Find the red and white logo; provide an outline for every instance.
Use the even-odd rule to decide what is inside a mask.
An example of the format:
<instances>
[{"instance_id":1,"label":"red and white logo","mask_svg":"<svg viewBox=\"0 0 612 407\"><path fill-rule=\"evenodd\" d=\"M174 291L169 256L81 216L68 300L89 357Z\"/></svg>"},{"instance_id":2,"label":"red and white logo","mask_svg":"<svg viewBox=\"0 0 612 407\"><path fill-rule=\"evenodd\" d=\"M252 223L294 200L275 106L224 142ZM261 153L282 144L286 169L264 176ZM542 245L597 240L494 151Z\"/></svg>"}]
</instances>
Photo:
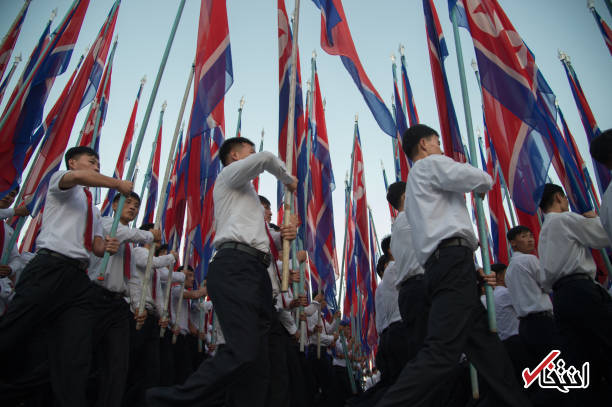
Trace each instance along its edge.
<instances>
[{"instance_id":1,"label":"red and white logo","mask_svg":"<svg viewBox=\"0 0 612 407\"><path fill-rule=\"evenodd\" d=\"M541 388L552 388L564 393L568 393L570 389L588 388L589 384L589 362L585 362L580 371L573 366L568 367L563 359L559 357L561 353L559 350L553 350L532 370L526 368L522 371L522 375L524 382L524 389L529 387L536 381Z\"/></svg>"}]
</instances>

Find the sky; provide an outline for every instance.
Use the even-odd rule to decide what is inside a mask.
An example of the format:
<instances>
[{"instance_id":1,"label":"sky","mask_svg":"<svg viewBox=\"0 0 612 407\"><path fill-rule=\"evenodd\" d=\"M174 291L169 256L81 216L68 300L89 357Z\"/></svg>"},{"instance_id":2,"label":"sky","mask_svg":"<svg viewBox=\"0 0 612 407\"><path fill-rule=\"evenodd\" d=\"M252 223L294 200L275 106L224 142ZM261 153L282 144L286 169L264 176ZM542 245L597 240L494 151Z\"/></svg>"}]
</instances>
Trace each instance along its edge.
<instances>
[{"instance_id":1,"label":"sky","mask_svg":"<svg viewBox=\"0 0 612 407\"><path fill-rule=\"evenodd\" d=\"M601 130L612 127L610 96L612 92L612 58L584 0L498 0L510 20L536 57L537 64L552 88L585 160L591 166L586 138L564 70L556 55L559 49L568 54ZM392 183L393 163L391 138L381 131L338 57L328 55L320 48L320 13L312 1L301 0L298 38L304 94L311 69L310 56L315 51L321 89L326 102L326 118L332 163L337 187L333 194L337 248L340 257L344 230L344 179L349 168L354 124L357 114L363 150L367 198L372 211L379 239L390 233L391 223L381 169L381 160ZM245 98L242 120L242 135L259 144L262 128L265 132L264 149L277 153L278 125L278 75L277 1L227 0L227 6L233 64L234 82L225 97L226 137L235 136L240 98ZM404 44L408 72L420 121L438 130L439 125L428 55L422 4L421 0L344 0L343 5L356 48L368 76L390 109L393 89L390 55L399 58L398 45ZM100 142L101 173L112 174L141 78L146 74L147 80L140 102L137 120L139 132L179 1L157 0L124 0L121 5L115 32L118 37L108 111ZM200 1L187 0L146 129L139 160L142 174L149 158L162 102L168 103L164 118L160 178L163 176L170 144L187 78L195 53ZM54 8L59 10L52 29L60 22L73 0L33 0L28 12L13 54L28 57ZM45 113L51 109L81 55L93 41L112 5L114 0L91 1L68 71L57 78L45 108ZM446 0L434 0L449 50L445 65L462 136L467 145L467 138L453 33ZM470 64L474 56L473 44L467 30L460 29L472 117L476 131L483 129L478 86ZM23 3L22 0L0 0L0 34L5 35ZM276 202L276 183L272 175L266 174L261 179L260 193ZM74 145L88 110L84 108L77 118L69 145ZM595 0L595 7L608 24L612 26L612 17L602 0ZM9 86L11 91L25 65L23 60ZM188 120L191 103L191 92L183 121ZM287 12L293 12L294 1L286 1ZM140 192L143 175L136 182L135 191Z\"/></svg>"}]
</instances>

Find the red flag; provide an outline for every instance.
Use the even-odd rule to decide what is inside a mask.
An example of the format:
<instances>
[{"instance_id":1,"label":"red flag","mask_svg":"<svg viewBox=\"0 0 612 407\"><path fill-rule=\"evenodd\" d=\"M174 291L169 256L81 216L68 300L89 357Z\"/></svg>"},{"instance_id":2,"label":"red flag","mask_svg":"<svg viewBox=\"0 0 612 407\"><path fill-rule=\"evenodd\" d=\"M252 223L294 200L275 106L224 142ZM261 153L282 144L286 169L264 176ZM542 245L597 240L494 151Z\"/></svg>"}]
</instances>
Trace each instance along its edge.
<instances>
[{"instance_id":1,"label":"red flag","mask_svg":"<svg viewBox=\"0 0 612 407\"><path fill-rule=\"evenodd\" d=\"M10 60L10 57L18 37L31 0L26 0L19 13L14 21L0 46L0 77L1 79Z\"/></svg>"}]
</instances>

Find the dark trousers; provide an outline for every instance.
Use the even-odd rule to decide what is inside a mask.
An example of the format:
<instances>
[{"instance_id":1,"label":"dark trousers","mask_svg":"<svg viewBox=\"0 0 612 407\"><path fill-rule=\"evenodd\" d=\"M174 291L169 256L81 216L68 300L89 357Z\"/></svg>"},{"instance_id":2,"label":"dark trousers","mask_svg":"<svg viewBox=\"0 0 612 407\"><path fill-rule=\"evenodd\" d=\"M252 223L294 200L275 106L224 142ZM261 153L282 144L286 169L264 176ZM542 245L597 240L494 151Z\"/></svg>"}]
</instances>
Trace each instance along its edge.
<instances>
[{"instance_id":1,"label":"dark trousers","mask_svg":"<svg viewBox=\"0 0 612 407\"><path fill-rule=\"evenodd\" d=\"M147 392L148 406L207 406L209 396L227 386L227 406L264 406L269 380L268 339L273 312L271 283L265 266L253 256L235 249L225 249L218 252L210 265L208 277L208 291L216 310L217 316L226 340L226 345L218 350L214 357L204 361L183 385L166 388L151 389Z\"/></svg>"},{"instance_id":2,"label":"dark trousers","mask_svg":"<svg viewBox=\"0 0 612 407\"><path fill-rule=\"evenodd\" d=\"M438 250L425 265L425 275L426 297L430 307L428 318L427 332L424 344L415 357L405 366L395 384L387 392L378 406L421 406L429 404L429 397L445 380L457 365L461 353L465 352L467 356L500 399L512 406L523 407L530 405L520 388L513 375L512 365L498 335L489 331L486 313L478 297L472 250L464 247L447 247Z\"/></svg>"},{"instance_id":3,"label":"dark trousers","mask_svg":"<svg viewBox=\"0 0 612 407\"><path fill-rule=\"evenodd\" d=\"M407 279L401 284L398 295L398 304L400 313L405 330L404 332L408 335L408 339L405 343L404 357L408 360L412 359L422 346L426 335L429 307L426 298L426 288L424 275L418 275Z\"/></svg>"},{"instance_id":4,"label":"dark trousers","mask_svg":"<svg viewBox=\"0 0 612 407\"><path fill-rule=\"evenodd\" d=\"M270 379L268 390L267 400L265 405L269 407L287 407L289 404L289 380L287 358L287 347L285 342L287 339L286 332L278 319L276 311L273 318L269 338Z\"/></svg>"},{"instance_id":5,"label":"dark trousers","mask_svg":"<svg viewBox=\"0 0 612 407\"><path fill-rule=\"evenodd\" d=\"M187 378L193 372L192 356L191 350L189 348L189 344L187 340L188 335L180 334L177 337L176 343L172 345L174 364L174 384L183 384Z\"/></svg>"},{"instance_id":6,"label":"dark trousers","mask_svg":"<svg viewBox=\"0 0 612 407\"><path fill-rule=\"evenodd\" d=\"M334 405L343 405L349 398L353 396L350 381L348 374L348 369L345 367L337 366L333 366L333 378L334 382L333 401Z\"/></svg>"},{"instance_id":7,"label":"dark trousers","mask_svg":"<svg viewBox=\"0 0 612 407\"><path fill-rule=\"evenodd\" d=\"M396 322L389 325L382 333L379 339L379 347L378 352L380 356L382 364L379 368L381 372L381 382L385 385L390 385L394 383L399 375L404 366L416 352L413 353L411 347L406 344L410 344L412 339L410 333L402 322Z\"/></svg>"},{"instance_id":8,"label":"dark trousers","mask_svg":"<svg viewBox=\"0 0 612 407\"><path fill-rule=\"evenodd\" d=\"M582 370L582 363L590 362L590 384L589 389L571 390L578 397L582 405L609 405L612 401L612 374L612 299L605 289L590 279L580 279L567 282L555 288L553 295L553 304L556 321L561 333L567 340L567 357L562 354L563 359L578 370Z\"/></svg>"},{"instance_id":9,"label":"dark trousers","mask_svg":"<svg viewBox=\"0 0 612 407\"><path fill-rule=\"evenodd\" d=\"M175 364L174 357L174 351L172 343L172 338L173 334L170 329L166 329L164 335L160 342L160 385L165 386L170 386L175 383L174 379L175 373L174 368Z\"/></svg>"},{"instance_id":10,"label":"dark trousers","mask_svg":"<svg viewBox=\"0 0 612 407\"><path fill-rule=\"evenodd\" d=\"M95 320L94 339L94 348L95 364L97 372L97 407L111 407L120 406L125 391L129 362L130 321L132 316L127 302L118 294L94 284L92 289L93 295L92 305L94 310Z\"/></svg>"},{"instance_id":11,"label":"dark trousers","mask_svg":"<svg viewBox=\"0 0 612 407\"><path fill-rule=\"evenodd\" d=\"M320 358L317 358L317 345L309 345L306 350L306 356L313 381L313 388L312 390L315 397L315 404L320 405L326 403L332 389L332 371L331 360L328 355L326 346L321 346L320 351Z\"/></svg>"},{"instance_id":12,"label":"dark trousers","mask_svg":"<svg viewBox=\"0 0 612 407\"><path fill-rule=\"evenodd\" d=\"M92 334L94 321L91 306L91 292L92 284L85 271L79 269L72 263L55 257L39 254L26 266L16 286L16 294L0 322L0 359L2 363L0 369L9 369L19 363L22 356L22 351L36 331L43 332L44 339L48 352L48 364L53 392L59 406L87 406L86 395L87 379L90 367ZM3 371L3 377L10 377L10 371L8 376Z\"/></svg>"},{"instance_id":13,"label":"dark trousers","mask_svg":"<svg viewBox=\"0 0 612 407\"><path fill-rule=\"evenodd\" d=\"M145 406L144 394L146 389L159 385L160 379L160 328L158 324L158 316L151 310L147 309L148 314L144 324L139 330L136 330L136 322L132 317L130 320L130 363L128 377L128 384L124 399L124 406Z\"/></svg>"},{"instance_id":14,"label":"dark trousers","mask_svg":"<svg viewBox=\"0 0 612 407\"><path fill-rule=\"evenodd\" d=\"M285 331L286 340L285 340L287 363L289 379L289 385L290 407L310 407L311 405L307 400L306 384L304 371L302 365L303 354L299 352L299 343L289 333Z\"/></svg>"}]
</instances>

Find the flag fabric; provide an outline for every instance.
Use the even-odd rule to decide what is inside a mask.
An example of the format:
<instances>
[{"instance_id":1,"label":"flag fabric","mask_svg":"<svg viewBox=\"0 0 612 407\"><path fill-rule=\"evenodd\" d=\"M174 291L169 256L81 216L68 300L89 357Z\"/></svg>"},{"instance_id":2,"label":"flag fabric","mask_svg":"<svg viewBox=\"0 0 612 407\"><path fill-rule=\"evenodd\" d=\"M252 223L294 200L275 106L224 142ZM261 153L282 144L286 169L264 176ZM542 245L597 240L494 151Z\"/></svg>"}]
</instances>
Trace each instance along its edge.
<instances>
[{"instance_id":1,"label":"flag fabric","mask_svg":"<svg viewBox=\"0 0 612 407\"><path fill-rule=\"evenodd\" d=\"M233 82L232 62L226 5L225 1L202 0L201 4L195 66L195 76L194 97L186 141L189 165L187 169L186 192L185 191L187 217L186 232L192 240L202 238L201 245L195 245L195 250L201 250L204 245L204 253L197 253L206 268L212 252L212 238L214 234L212 193L216 177L220 169L218 150L224 139L225 129L223 100L225 94ZM198 275L199 280L205 275Z\"/></svg>"},{"instance_id":2,"label":"flag fabric","mask_svg":"<svg viewBox=\"0 0 612 407\"><path fill-rule=\"evenodd\" d=\"M159 130L155 144L155 149L153 161L150 171L148 193L143 220L143 223L154 223L154 215L157 199L161 155L162 137L162 123L160 123Z\"/></svg>"},{"instance_id":3,"label":"flag fabric","mask_svg":"<svg viewBox=\"0 0 612 407\"><path fill-rule=\"evenodd\" d=\"M375 317L375 293L377 288L376 271L376 266L379 256L378 248L376 243L377 239L374 230L373 220L370 211L369 222L368 220L370 248L369 246L370 258L370 283L366 288L363 304L364 314L362 320L364 329L362 329L362 333L363 337L362 341L365 346L366 354L371 352L378 341L378 335L375 323L376 318Z\"/></svg>"},{"instance_id":4,"label":"flag fabric","mask_svg":"<svg viewBox=\"0 0 612 407\"><path fill-rule=\"evenodd\" d=\"M11 55L19 34L31 0L26 0L24 4L0 45L0 78L2 78L10 60Z\"/></svg>"},{"instance_id":5,"label":"flag fabric","mask_svg":"<svg viewBox=\"0 0 612 407\"><path fill-rule=\"evenodd\" d=\"M450 157L459 162L466 162L466 157L462 142L457 119L451 96L447 77L444 65L444 59L448 56L448 52L441 26L433 0L423 0L423 5L427 35L428 48L437 106L444 151L445 155Z\"/></svg>"},{"instance_id":6,"label":"flag fabric","mask_svg":"<svg viewBox=\"0 0 612 407\"><path fill-rule=\"evenodd\" d=\"M312 0L321 12L321 48L330 55L338 55L352 78L381 129L391 137L395 137L396 131L393 118L380 96L369 79L360 61L349 29L348 22L345 16L341 0Z\"/></svg>"},{"instance_id":7,"label":"flag fabric","mask_svg":"<svg viewBox=\"0 0 612 407\"><path fill-rule=\"evenodd\" d=\"M116 12L112 15L109 15L98 34L78 73L68 94L65 103L59 112L56 120L50 129L37 160L33 165L30 176L23 195L32 215L36 214L45 197L50 177L60 166L76 117L82 104L84 94L91 85L90 78L96 64L101 54L109 52L107 44L111 43L116 17ZM113 5L114 10L119 10ZM106 54L102 58L106 60Z\"/></svg>"},{"instance_id":8,"label":"flag fabric","mask_svg":"<svg viewBox=\"0 0 612 407\"><path fill-rule=\"evenodd\" d=\"M112 61L109 61L102 76L101 83L106 82L104 87L99 86L93 102L94 104L90 110L85 122L85 124L81 136L80 146L87 146L93 148L97 153L99 150L99 146L100 132L105 120L110 91L112 72ZM95 128L96 117L98 116L98 111L100 116L97 131ZM97 135L94 141L94 133Z\"/></svg>"},{"instance_id":9,"label":"flag fabric","mask_svg":"<svg viewBox=\"0 0 612 407\"><path fill-rule=\"evenodd\" d=\"M279 157L283 162L287 162L288 144L288 126L291 66L291 59L293 44L293 35L285 7L284 0L277 0L278 12L278 36L279 58ZM292 175L297 176L297 166L298 156L297 147L300 141L305 140L304 131L304 115L300 65L299 50L296 50L297 54L294 125L293 155L292 168L288 169ZM284 194L284 185L277 181L277 205L278 223L281 223ZM304 187L304 179L300 180L298 176L298 190ZM298 196L298 214L302 213L300 200ZM303 195L301 195L303 203Z\"/></svg>"},{"instance_id":10,"label":"flag fabric","mask_svg":"<svg viewBox=\"0 0 612 407\"><path fill-rule=\"evenodd\" d=\"M596 137L600 135L601 133L582 88L575 72L569 61L563 60L562 62L580 115L587 137L589 143ZM595 169L595 173L598 183L600 194L603 195L612 178L608 169L593 159L593 165Z\"/></svg>"},{"instance_id":11,"label":"flag fabric","mask_svg":"<svg viewBox=\"0 0 612 407\"><path fill-rule=\"evenodd\" d=\"M66 100L69 92L84 58L82 55L71 76L65 86L61 94L43 122L32 136L32 140L30 145L26 151L26 155L24 159L24 168L27 167L28 163L39 144L49 132Z\"/></svg>"},{"instance_id":12,"label":"flag fabric","mask_svg":"<svg viewBox=\"0 0 612 407\"><path fill-rule=\"evenodd\" d=\"M122 179L125 165L128 160L128 153L131 149L131 145L135 129L135 121L138 109L139 101L144 83L141 81L131 113L127 128L126 130L113 174L113 177L117 179ZM113 189L109 189L100 211L101 211L102 216L110 216L112 213L111 203L112 204L116 191Z\"/></svg>"},{"instance_id":13,"label":"flag fabric","mask_svg":"<svg viewBox=\"0 0 612 407\"><path fill-rule=\"evenodd\" d=\"M612 55L612 30L607 24L601 17L595 9L596 8L591 8L592 13L604 39L606 45L611 55Z\"/></svg>"},{"instance_id":14,"label":"flag fabric","mask_svg":"<svg viewBox=\"0 0 612 407\"><path fill-rule=\"evenodd\" d=\"M346 229L346 233L344 238L345 254L344 269L345 267L345 295L343 307L343 312L344 316L353 316L357 311L357 278L356 273L357 267L355 259L355 253L354 249L355 243L355 224L354 211L352 203L352 198L348 192L345 196L346 201L345 205Z\"/></svg>"},{"instance_id":15,"label":"flag fabric","mask_svg":"<svg viewBox=\"0 0 612 407\"><path fill-rule=\"evenodd\" d=\"M35 217L31 219L27 229L21 241L19 249L20 253L31 252L36 252L36 241L42 225L42 220L44 209L44 207Z\"/></svg>"},{"instance_id":16,"label":"flag fabric","mask_svg":"<svg viewBox=\"0 0 612 407\"><path fill-rule=\"evenodd\" d=\"M595 188L591 179L586 165L577 146L574 138L566 122L562 112L557 106L557 111L562 127L564 137L575 162L576 162L584 183L591 192L591 197L595 200L594 204L598 207L600 202L597 199L597 195L594 188Z\"/></svg>"},{"instance_id":17,"label":"flag fabric","mask_svg":"<svg viewBox=\"0 0 612 407\"><path fill-rule=\"evenodd\" d=\"M482 163L483 167L492 178L494 183L492 188L488 193L488 202L490 213L490 232L492 239L492 247L493 257L496 263L502 263L507 265L509 260L506 224L507 224L506 215L503 205L501 186L501 181L499 175L495 152L490 143L488 133L485 128L486 160L482 148L479 144Z\"/></svg>"},{"instance_id":18,"label":"flag fabric","mask_svg":"<svg viewBox=\"0 0 612 407\"><path fill-rule=\"evenodd\" d=\"M401 67L402 85L404 101L406 105L406 108L410 126L412 126L419 123L418 113L415 105L414 98L408 77L407 73L405 57L404 55L401 55Z\"/></svg>"},{"instance_id":19,"label":"flag fabric","mask_svg":"<svg viewBox=\"0 0 612 407\"><path fill-rule=\"evenodd\" d=\"M5 92L12 77L16 69L19 62L19 61L20 60L16 59L13 65L4 79L0 85L0 104L3 99Z\"/></svg>"},{"instance_id":20,"label":"flag fabric","mask_svg":"<svg viewBox=\"0 0 612 407\"><path fill-rule=\"evenodd\" d=\"M65 71L68 65L81 28L82 23L89 4L89 0L81 0L74 3L72 8L68 12L63 24L55 31L53 36L30 71L29 78L21 87L26 89L22 92L18 92L8 106L14 106L10 112L6 109L1 118L6 121L0 131L0 156L12 158L3 161L0 167L0 199L19 183L19 179L24 167L23 163L26 152L31 143L32 135L35 129L41 124L43 109L55 77Z\"/></svg>"},{"instance_id":21,"label":"flag fabric","mask_svg":"<svg viewBox=\"0 0 612 407\"><path fill-rule=\"evenodd\" d=\"M533 56L516 31L506 15L496 0L469 0L467 10L462 0L456 0L458 17L465 16L461 23L468 28L474 43L481 81L485 119L492 143L497 153L500 166L517 209L529 215L535 215L547 175L553 151L550 143L549 132L553 131L549 114L553 110L543 111L542 106L554 103L554 95L549 93ZM456 3L452 0L448 4Z\"/></svg>"},{"instance_id":22,"label":"flag fabric","mask_svg":"<svg viewBox=\"0 0 612 407\"><path fill-rule=\"evenodd\" d=\"M14 88L8 101L7 106L9 106L15 98L19 90L28 76L31 71L38 60L41 53L46 46L50 40L50 29L52 20L51 18L48 22L31 54L25 67L17 83Z\"/></svg>"},{"instance_id":23,"label":"flag fabric","mask_svg":"<svg viewBox=\"0 0 612 407\"><path fill-rule=\"evenodd\" d=\"M369 221L367 205L367 199L365 187L365 176L363 156L358 126L356 125L353 160L352 165L352 194L354 209L355 223L354 246L354 256L356 260L357 274L357 284L360 291L365 295L371 282L370 277L371 268L369 251L370 247L369 242Z\"/></svg>"},{"instance_id":24,"label":"flag fabric","mask_svg":"<svg viewBox=\"0 0 612 407\"><path fill-rule=\"evenodd\" d=\"M166 194L164 198L164 204L161 217L161 228L163 235L163 241L171 247L173 247L173 241L176 236L176 232L175 221L174 223L176 209L175 204L176 200L175 200L178 166L179 168L182 150L183 138L183 129L181 129L177 146L175 158L172 162L171 176L166 187Z\"/></svg>"},{"instance_id":25,"label":"flag fabric","mask_svg":"<svg viewBox=\"0 0 612 407\"><path fill-rule=\"evenodd\" d=\"M328 303L332 304L335 297L335 283L338 271L337 265L332 193L335 189L335 184L330 155L325 116L318 76L315 66L315 72L312 99L314 108L311 117L311 122L313 146L312 153L310 157L310 193L308 209L308 222L311 238L306 240L306 249L310 253L314 264L320 286L313 286L313 290L324 292Z\"/></svg>"}]
</instances>

